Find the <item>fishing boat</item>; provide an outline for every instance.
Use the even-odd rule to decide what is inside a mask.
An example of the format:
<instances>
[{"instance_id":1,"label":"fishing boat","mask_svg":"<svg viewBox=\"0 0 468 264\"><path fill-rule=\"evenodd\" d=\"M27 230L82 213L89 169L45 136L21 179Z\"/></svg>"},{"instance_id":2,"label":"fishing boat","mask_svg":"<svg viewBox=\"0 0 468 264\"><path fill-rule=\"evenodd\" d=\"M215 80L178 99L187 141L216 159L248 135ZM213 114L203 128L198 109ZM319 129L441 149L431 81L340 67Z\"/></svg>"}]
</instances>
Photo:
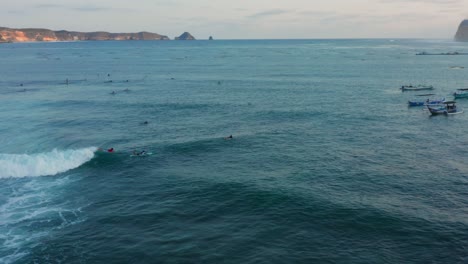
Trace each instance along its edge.
<instances>
[{"instance_id":1,"label":"fishing boat","mask_svg":"<svg viewBox=\"0 0 468 264\"><path fill-rule=\"evenodd\" d=\"M456 103L455 101L445 101L447 102L443 102L441 105L431 106L427 105L428 110L430 111L431 115L439 115L441 114L450 115L463 113L463 111L462 110L457 108Z\"/></svg>"},{"instance_id":2,"label":"fishing boat","mask_svg":"<svg viewBox=\"0 0 468 264\"><path fill-rule=\"evenodd\" d=\"M421 98L417 98L408 101L408 106L412 107L417 106L433 105L437 105L443 103L445 100L445 98L434 98L432 97L436 94L423 94L419 95L415 95ZM426 101L422 98L420 97L426 97Z\"/></svg>"},{"instance_id":3,"label":"fishing boat","mask_svg":"<svg viewBox=\"0 0 468 264\"><path fill-rule=\"evenodd\" d=\"M431 90L435 88L431 85L430 86L424 85L419 85L415 86L411 85L404 85L399 88L403 91L412 91L427 90Z\"/></svg>"},{"instance_id":4,"label":"fishing boat","mask_svg":"<svg viewBox=\"0 0 468 264\"><path fill-rule=\"evenodd\" d=\"M457 89L457 91L453 94L455 99L466 98L468 98L468 88L460 88L462 89Z\"/></svg>"}]
</instances>

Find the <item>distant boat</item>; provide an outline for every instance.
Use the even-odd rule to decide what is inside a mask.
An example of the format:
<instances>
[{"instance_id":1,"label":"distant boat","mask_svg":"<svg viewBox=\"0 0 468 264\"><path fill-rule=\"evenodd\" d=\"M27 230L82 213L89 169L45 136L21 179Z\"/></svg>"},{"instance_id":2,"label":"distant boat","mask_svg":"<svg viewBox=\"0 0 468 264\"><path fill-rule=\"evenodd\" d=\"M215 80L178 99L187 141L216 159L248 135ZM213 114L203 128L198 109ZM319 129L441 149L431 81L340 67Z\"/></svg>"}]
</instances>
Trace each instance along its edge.
<instances>
[{"instance_id":1,"label":"distant boat","mask_svg":"<svg viewBox=\"0 0 468 264\"><path fill-rule=\"evenodd\" d=\"M418 55L468 55L468 53L453 52L437 53L420 52L415 54Z\"/></svg>"},{"instance_id":2,"label":"distant boat","mask_svg":"<svg viewBox=\"0 0 468 264\"><path fill-rule=\"evenodd\" d=\"M430 106L428 105L427 107L431 114L432 115L441 115L439 114L451 115L463 113L463 111L462 110L457 108L456 103L455 101L447 101L440 105L434 106Z\"/></svg>"},{"instance_id":3,"label":"distant boat","mask_svg":"<svg viewBox=\"0 0 468 264\"><path fill-rule=\"evenodd\" d=\"M466 98L468 98L468 88L460 88L462 89L457 89L457 91L453 94L455 99Z\"/></svg>"},{"instance_id":4,"label":"distant boat","mask_svg":"<svg viewBox=\"0 0 468 264\"><path fill-rule=\"evenodd\" d=\"M417 98L408 101L408 105L411 107L417 106L434 105L440 104L444 102L445 100L445 98L434 98L432 97L436 94L423 94L419 95L415 95L421 97L426 97L427 99L425 100L421 98Z\"/></svg>"},{"instance_id":5,"label":"distant boat","mask_svg":"<svg viewBox=\"0 0 468 264\"><path fill-rule=\"evenodd\" d=\"M411 85L404 85L399 88L403 91L412 91L427 90L431 90L435 88L431 85L432 86L423 85L419 85L415 86Z\"/></svg>"}]
</instances>

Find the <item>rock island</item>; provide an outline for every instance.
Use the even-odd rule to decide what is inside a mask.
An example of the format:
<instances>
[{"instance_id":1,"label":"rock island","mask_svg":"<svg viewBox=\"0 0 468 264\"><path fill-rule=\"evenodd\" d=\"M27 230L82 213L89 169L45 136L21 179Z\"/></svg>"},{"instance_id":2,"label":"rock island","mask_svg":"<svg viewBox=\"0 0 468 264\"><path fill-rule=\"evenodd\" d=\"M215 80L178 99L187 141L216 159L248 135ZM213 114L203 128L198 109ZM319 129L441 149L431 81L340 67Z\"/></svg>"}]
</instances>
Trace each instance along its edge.
<instances>
[{"instance_id":1,"label":"rock island","mask_svg":"<svg viewBox=\"0 0 468 264\"><path fill-rule=\"evenodd\" d=\"M464 19L460 24L455 36L455 41L468 42L468 19Z\"/></svg>"}]
</instances>

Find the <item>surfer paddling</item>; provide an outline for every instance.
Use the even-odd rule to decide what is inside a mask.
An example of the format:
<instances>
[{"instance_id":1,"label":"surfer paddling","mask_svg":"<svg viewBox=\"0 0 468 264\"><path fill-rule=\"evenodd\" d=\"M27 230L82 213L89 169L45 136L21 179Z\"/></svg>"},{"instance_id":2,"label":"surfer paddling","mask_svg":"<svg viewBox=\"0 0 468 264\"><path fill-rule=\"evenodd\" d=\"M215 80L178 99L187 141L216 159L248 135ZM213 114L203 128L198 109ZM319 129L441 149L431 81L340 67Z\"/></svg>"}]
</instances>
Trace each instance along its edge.
<instances>
[{"instance_id":1,"label":"surfer paddling","mask_svg":"<svg viewBox=\"0 0 468 264\"><path fill-rule=\"evenodd\" d=\"M145 150L139 151L134 150L133 153L134 156L143 156L147 154L147 152Z\"/></svg>"},{"instance_id":2,"label":"surfer paddling","mask_svg":"<svg viewBox=\"0 0 468 264\"><path fill-rule=\"evenodd\" d=\"M114 148L110 148L105 150L105 149L100 148L97 150L104 152L113 153L114 152Z\"/></svg>"}]
</instances>

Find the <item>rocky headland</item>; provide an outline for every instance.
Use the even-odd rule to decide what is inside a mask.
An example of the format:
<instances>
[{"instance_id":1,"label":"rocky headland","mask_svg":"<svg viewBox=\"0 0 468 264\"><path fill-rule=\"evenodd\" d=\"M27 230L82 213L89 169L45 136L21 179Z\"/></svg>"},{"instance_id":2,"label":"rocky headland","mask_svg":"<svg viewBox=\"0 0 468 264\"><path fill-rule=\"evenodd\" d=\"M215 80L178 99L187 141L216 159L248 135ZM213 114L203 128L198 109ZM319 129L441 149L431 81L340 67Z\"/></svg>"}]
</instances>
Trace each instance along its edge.
<instances>
[{"instance_id":1,"label":"rocky headland","mask_svg":"<svg viewBox=\"0 0 468 264\"><path fill-rule=\"evenodd\" d=\"M455 41L466 42L468 42L468 20L466 19L462 21L459 26L455 36Z\"/></svg>"},{"instance_id":2,"label":"rocky headland","mask_svg":"<svg viewBox=\"0 0 468 264\"><path fill-rule=\"evenodd\" d=\"M116 40L170 40L167 36L149 32L127 33L111 33L102 31L96 32L78 32L62 30L58 31L53 31L48 29L32 28L17 29L2 27L0 27L0 42L30 42L47 41L51 42L56 41L93 41Z\"/></svg>"}]
</instances>

